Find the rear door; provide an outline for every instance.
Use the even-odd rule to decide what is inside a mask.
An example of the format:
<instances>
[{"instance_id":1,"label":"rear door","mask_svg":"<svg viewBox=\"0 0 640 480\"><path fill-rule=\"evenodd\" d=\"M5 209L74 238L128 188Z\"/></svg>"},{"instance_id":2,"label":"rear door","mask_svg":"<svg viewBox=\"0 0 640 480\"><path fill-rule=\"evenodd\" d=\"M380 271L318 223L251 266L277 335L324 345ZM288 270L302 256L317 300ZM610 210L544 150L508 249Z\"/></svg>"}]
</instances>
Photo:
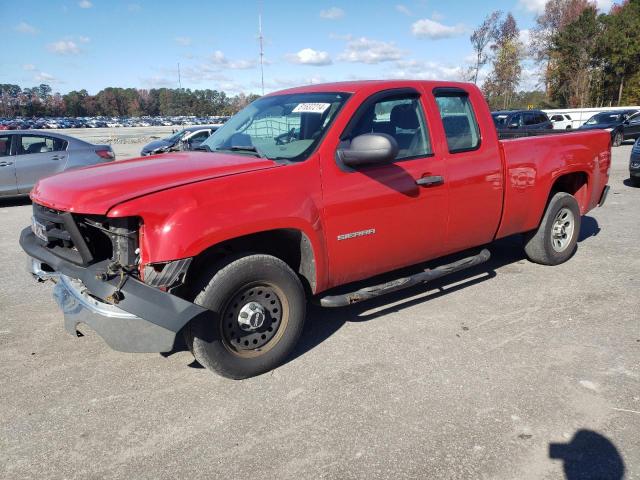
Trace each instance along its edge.
<instances>
[{"instance_id":1,"label":"rear door","mask_svg":"<svg viewBox=\"0 0 640 480\"><path fill-rule=\"evenodd\" d=\"M67 149L68 142L55 137L38 134L21 134L17 136L17 144L15 160L16 174L18 193L29 193L32 188L39 179L58 173L64 170L68 156Z\"/></svg>"},{"instance_id":2,"label":"rear door","mask_svg":"<svg viewBox=\"0 0 640 480\"><path fill-rule=\"evenodd\" d=\"M18 193L16 182L15 167L15 157L11 155L11 143L14 136L13 134L0 134L0 195L14 195Z\"/></svg>"},{"instance_id":3,"label":"rear door","mask_svg":"<svg viewBox=\"0 0 640 480\"><path fill-rule=\"evenodd\" d=\"M476 91L470 93L463 89L457 88L437 88L432 92L440 115L444 141L439 144L436 153L436 160L446 165L446 175L445 182L448 188L449 208L446 241L446 254L485 244L493 240L501 218L503 189L502 159L495 131L486 119L490 118L484 101ZM478 123L478 117L484 121Z\"/></svg>"}]
</instances>

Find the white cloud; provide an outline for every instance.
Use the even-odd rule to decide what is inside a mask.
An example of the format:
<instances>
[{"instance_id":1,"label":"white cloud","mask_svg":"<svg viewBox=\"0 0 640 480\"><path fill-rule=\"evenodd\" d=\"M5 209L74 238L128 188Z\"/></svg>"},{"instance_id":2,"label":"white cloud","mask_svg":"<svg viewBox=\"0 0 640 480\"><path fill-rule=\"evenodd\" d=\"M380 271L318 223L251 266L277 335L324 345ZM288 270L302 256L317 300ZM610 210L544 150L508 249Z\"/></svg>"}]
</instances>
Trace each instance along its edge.
<instances>
[{"instance_id":1,"label":"white cloud","mask_svg":"<svg viewBox=\"0 0 640 480\"><path fill-rule=\"evenodd\" d=\"M53 53L61 55L75 55L80 53L80 50L76 43L70 40L61 40L56 42L48 44L47 49Z\"/></svg>"},{"instance_id":2,"label":"white cloud","mask_svg":"<svg viewBox=\"0 0 640 480\"><path fill-rule=\"evenodd\" d=\"M531 31L528 29L521 29L519 33L519 39L522 44L526 47L529 47L531 42Z\"/></svg>"},{"instance_id":3,"label":"white cloud","mask_svg":"<svg viewBox=\"0 0 640 480\"><path fill-rule=\"evenodd\" d=\"M57 82L57 80L53 75L43 72L41 72L34 76L34 80L42 82Z\"/></svg>"},{"instance_id":4,"label":"white cloud","mask_svg":"<svg viewBox=\"0 0 640 480\"><path fill-rule=\"evenodd\" d=\"M81 0L77 3L80 8L87 9L92 7L94 5L88 0Z\"/></svg>"},{"instance_id":5,"label":"white cloud","mask_svg":"<svg viewBox=\"0 0 640 480\"><path fill-rule=\"evenodd\" d=\"M34 71L36 69L35 65L31 64L24 64L23 67L24 70L27 71Z\"/></svg>"},{"instance_id":6,"label":"white cloud","mask_svg":"<svg viewBox=\"0 0 640 480\"><path fill-rule=\"evenodd\" d=\"M27 34L33 34L31 35L38 33L38 30L33 26L25 22L20 22L19 24L15 26L15 30L20 33Z\"/></svg>"},{"instance_id":7,"label":"white cloud","mask_svg":"<svg viewBox=\"0 0 640 480\"><path fill-rule=\"evenodd\" d=\"M190 46L192 41L190 37L177 37L174 39L177 44L183 46Z\"/></svg>"},{"instance_id":8,"label":"white cloud","mask_svg":"<svg viewBox=\"0 0 640 480\"><path fill-rule=\"evenodd\" d=\"M416 79L425 80L448 80L459 81L464 79L465 68L459 65L448 65L435 62L417 60L413 60L399 61L395 63L396 70L392 70L384 75L390 78Z\"/></svg>"},{"instance_id":9,"label":"white cloud","mask_svg":"<svg viewBox=\"0 0 640 480\"><path fill-rule=\"evenodd\" d=\"M463 34L465 31L464 25L448 26L431 19L422 19L415 22L412 26L412 34L418 37L433 39L438 39L454 37Z\"/></svg>"},{"instance_id":10,"label":"white cloud","mask_svg":"<svg viewBox=\"0 0 640 480\"><path fill-rule=\"evenodd\" d=\"M412 16L412 12L410 11L408 7L402 4L398 4L394 6L396 10L397 11L407 16Z\"/></svg>"},{"instance_id":11,"label":"white cloud","mask_svg":"<svg viewBox=\"0 0 640 480\"><path fill-rule=\"evenodd\" d=\"M331 8L324 10L323 9L320 13L320 17L324 19L333 20L339 19L344 17L345 13L343 9L336 7L331 7Z\"/></svg>"},{"instance_id":12,"label":"white cloud","mask_svg":"<svg viewBox=\"0 0 640 480\"><path fill-rule=\"evenodd\" d=\"M333 62L332 61L329 55L326 51L319 51L309 48L304 48L298 52L286 55L286 58L292 63L306 65L322 66L329 65Z\"/></svg>"},{"instance_id":13,"label":"white cloud","mask_svg":"<svg viewBox=\"0 0 640 480\"><path fill-rule=\"evenodd\" d=\"M86 36L79 36L78 38L79 42L84 43L88 43L90 42L90 38Z\"/></svg>"},{"instance_id":14,"label":"white cloud","mask_svg":"<svg viewBox=\"0 0 640 480\"><path fill-rule=\"evenodd\" d=\"M363 37L358 38L350 38L347 42L344 52L339 55L338 59L343 61L356 63L375 64L383 62L393 61L401 59L404 54L394 43L374 40Z\"/></svg>"},{"instance_id":15,"label":"white cloud","mask_svg":"<svg viewBox=\"0 0 640 480\"><path fill-rule=\"evenodd\" d=\"M211 64L221 67L237 70L250 69L256 67L257 63L255 60L236 60L232 61L227 58L221 50L217 50L210 56L209 60Z\"/></svg>"}]
</instances>

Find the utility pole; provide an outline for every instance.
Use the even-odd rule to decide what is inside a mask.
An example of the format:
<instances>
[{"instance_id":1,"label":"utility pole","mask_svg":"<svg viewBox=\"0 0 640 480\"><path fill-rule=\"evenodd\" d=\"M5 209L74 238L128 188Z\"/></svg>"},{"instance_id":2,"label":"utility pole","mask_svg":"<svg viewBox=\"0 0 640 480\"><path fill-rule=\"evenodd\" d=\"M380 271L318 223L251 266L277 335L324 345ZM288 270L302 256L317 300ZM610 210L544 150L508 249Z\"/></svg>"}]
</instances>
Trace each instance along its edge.
<instances>
[{"instance_id":1,"label":"utility pole","mask_svg":"<svg viewBox=\"0 0 640 480\"><path fill-rule=\"evenodd\" d=\"M180 68L180 64L179 61L177 65L178 67L178 75L179 89L183 88L181 86L181 81Z\"/></svg>"},{"instance_id":2,"label":"utility pole","mask_svg":"<svg viewBox=\"0 0 640 480\"><path fill-rule=\"evenodd\" d=\"M260 1L259 24L259 35L260 59L261 81L262 94L264 97L264 77L263 62L264 52L263 43L262 24L262 20L261 3Z\"/></svg>"}]
</instances>

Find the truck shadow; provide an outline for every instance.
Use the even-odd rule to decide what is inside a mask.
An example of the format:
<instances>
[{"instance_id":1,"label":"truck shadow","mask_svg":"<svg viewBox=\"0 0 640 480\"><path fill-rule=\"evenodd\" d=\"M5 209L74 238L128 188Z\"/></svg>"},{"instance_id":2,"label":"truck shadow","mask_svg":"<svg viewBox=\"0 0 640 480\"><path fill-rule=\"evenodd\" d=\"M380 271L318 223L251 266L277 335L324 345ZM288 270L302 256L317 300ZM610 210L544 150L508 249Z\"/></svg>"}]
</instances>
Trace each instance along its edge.
<instances>
[{"instance_id":1,"label":"truck shadow","mask_svg":"<svg viewBox=\"0 0 640 480\"><path fill-rule=\"evenodd\" d=\"M555 460L562 460L564 473L567 480L589 479L610 480L620 480L624 478L625 470L625 465L622 457L613 443L603 435L590 430L581 429L577 431L569 443L549 443L549 458Z\"/></svg>"}]
</instances>

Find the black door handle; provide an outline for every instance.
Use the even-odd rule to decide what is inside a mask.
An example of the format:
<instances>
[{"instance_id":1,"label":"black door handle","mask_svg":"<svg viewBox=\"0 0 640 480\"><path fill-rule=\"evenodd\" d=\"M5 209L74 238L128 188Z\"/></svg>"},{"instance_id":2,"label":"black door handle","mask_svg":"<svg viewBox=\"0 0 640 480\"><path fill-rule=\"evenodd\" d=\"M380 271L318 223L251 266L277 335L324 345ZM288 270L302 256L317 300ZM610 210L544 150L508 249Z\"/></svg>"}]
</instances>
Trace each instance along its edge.
<instances>
[{"instance_id":1,"label":"black door handle","mask_svg":"<svg viewBox=\"0 0 640 480\"><path fill-rule=\"evenodd\" d=\"M441 185L445 182L442 176L426 176L416 180L416 185L427 187Z\"/></svg>"},{"instance_id":2,"label":"black door handle","mask_svg":"<svg viewBox=\"0 0 640 480\"><path fill-rule=\"evenodd\" d=\"M4 162L0 162L0 167L2 167L9 166L13 164L13 162L8 162L2 161Z\"/></svg>"}]
</instances>

